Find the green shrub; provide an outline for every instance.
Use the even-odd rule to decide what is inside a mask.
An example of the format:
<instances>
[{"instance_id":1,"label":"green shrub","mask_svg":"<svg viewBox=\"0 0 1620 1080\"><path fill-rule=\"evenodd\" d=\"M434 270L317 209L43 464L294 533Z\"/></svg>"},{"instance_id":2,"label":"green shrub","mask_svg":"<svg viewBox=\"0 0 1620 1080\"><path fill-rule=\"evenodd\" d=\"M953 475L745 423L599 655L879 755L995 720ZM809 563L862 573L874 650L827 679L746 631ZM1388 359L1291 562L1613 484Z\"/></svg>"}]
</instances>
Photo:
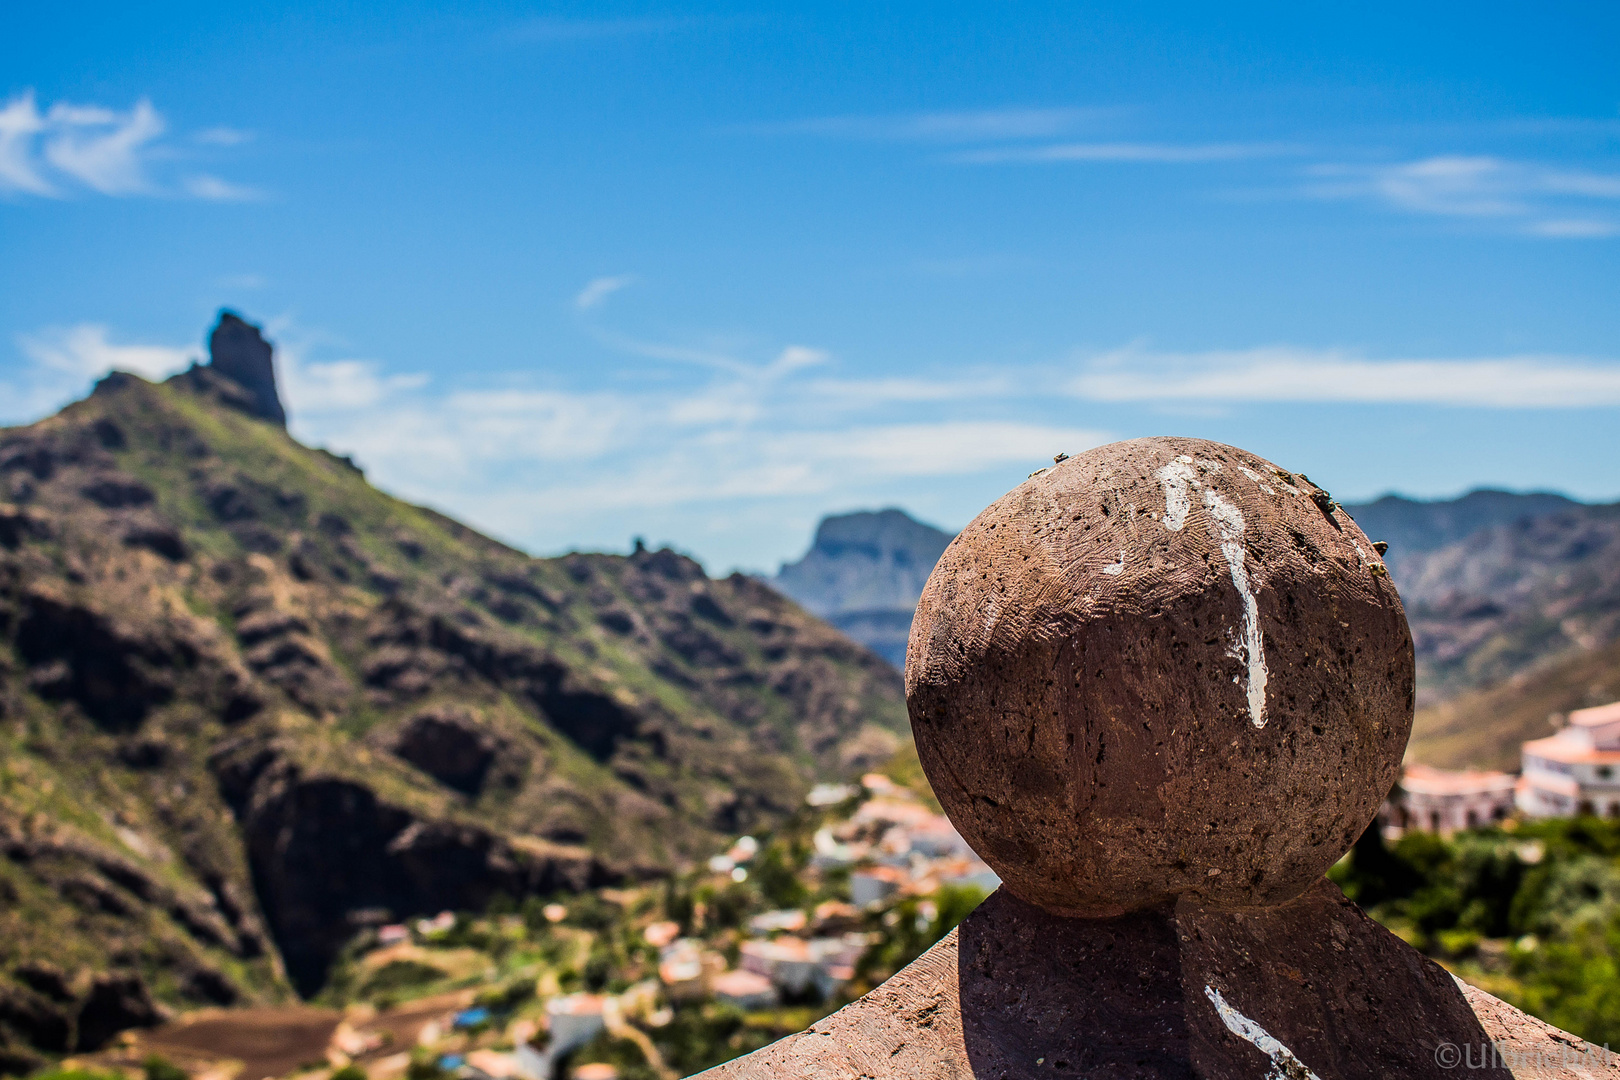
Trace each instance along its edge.
<instances>
[{"instance_id":1,"label":"green shrub","mask_svg":"<svg viewBox=\"0 0 1620 1080\"><path fill-rule=\"evenodd\" d=\"M154 1054L147 1057L143 1062L142 1066L145 1080L189 1080L189 1074L184 1070L158 1055Z\"/></svg>"}]
</instances>

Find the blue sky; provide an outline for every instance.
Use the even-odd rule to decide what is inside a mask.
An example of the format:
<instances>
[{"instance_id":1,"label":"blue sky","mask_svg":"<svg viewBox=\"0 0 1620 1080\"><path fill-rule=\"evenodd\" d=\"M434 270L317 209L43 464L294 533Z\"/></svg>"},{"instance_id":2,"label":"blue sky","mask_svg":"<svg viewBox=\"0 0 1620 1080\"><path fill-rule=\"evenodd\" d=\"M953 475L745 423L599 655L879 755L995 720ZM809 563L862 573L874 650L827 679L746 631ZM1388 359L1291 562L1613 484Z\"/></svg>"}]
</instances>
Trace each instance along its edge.
<instances>
[{"instance_id":1,"label":"blue sky","mask_svg":"<svg viewBox=\"0 0 1620 1080\"><path fill-rule=\"evenodd\" d=\"M953 528L1055 454L1140 434L1183 433L1239 444L1357 500L1391 490L1440 497L1483 484L1620 498L1620 63L1620 10L1606 5L1148 6L1120 5L515 5L101 6L31 5L10 13L0 43L0 423L45 416L114 365L156 376L189 363L221 305L264 323L276 344L296 435L355 455L382 487L448 511L537 553L667 541L702 557L712 570L770 567L802 550L821 513L894 504Z\"/></svg>"}]
</instances>

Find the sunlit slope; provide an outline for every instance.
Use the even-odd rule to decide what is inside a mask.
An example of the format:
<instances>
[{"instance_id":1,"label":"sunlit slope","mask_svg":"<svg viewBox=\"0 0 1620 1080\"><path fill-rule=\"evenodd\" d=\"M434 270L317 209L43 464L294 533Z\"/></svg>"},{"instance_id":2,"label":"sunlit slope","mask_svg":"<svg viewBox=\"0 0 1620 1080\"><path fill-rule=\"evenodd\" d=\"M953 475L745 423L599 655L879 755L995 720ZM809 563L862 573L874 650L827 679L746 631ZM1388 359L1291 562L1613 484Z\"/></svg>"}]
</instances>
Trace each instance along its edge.
<instances>
[{"instance_id":1,"label":"sunlit slope","mask_svg":"<svg viewBox=\"0 0 1620 1080\"><path fill-rule=\"evenodd\" d=\"M1466 693L1442 704L1418 711L1407 753L1408 760L1446 767L1471 766L1511 770L1519 768L1521 742L1550 735L1570 711L1620 699L1620 642L1595 651L1578 654L1485 690Z\"/></svg>"},{"instance_id":2,"label":"sunlit slope","mask_svg":"<svg viewBox=\"0 0 1620 1080\"><path fill-rule=\"evenodd\" d=\"M417 911L480 906L495 894L546 891L657 873L795 806L812 781L848 775L894 754L906 730L902 690L891 668L757 581L740 576L710 581L697 564L671 551L534 560L437 514L377 492L349 462L297 444L280 428L193 393L183 379L161 386L115 375L87 399L34 426L0 432L0 842L0 1006L0 1034L17 1053L88 1046L151 1012L152 1002L223 1003L281 995L288 982L310 991L355 925ZM103 1022L87 1014L95 978L115 980Z\"/></svg>"}]
</instances>

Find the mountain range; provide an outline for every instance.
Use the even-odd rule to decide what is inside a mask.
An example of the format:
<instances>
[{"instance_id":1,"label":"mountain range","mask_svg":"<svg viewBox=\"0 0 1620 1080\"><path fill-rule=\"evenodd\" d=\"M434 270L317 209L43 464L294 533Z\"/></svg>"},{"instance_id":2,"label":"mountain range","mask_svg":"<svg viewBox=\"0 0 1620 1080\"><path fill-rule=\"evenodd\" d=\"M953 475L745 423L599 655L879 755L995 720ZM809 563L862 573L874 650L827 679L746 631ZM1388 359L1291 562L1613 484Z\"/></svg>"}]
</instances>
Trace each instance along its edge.
<instances>
[{"instance_id":1,"label":"mountain range","mask_svg":"<svg viewBox=\"0 0 1620 1080\"><path fill-rule=\"evenodd\" d=\"M1547 716L1620 698L1620 669L1609 647L1620 641L1620 504L1591 505L1556 494L1478 490L1453 500L1421 501L1393 495L1345 507L1369 535L1389 543L1386 562L1406 604L1418 659L1420 708L1412 743L1412 755L1435 764L1514 766L1519 742L1547 732ZM772 584L901 667L910 620L924 582L952 534L890 509L824 518L805 557L781 567Z\"/></svg>"},{"instance_id":2,"label":"mountain range","mask_svg":"<svg viewBox=\"0 0 1620 1080\"><path fill-rule=\"evenodd\" d=\"M26 1069L44 1054L91 1049L174 1008L264 1002L317 993L335 956L357 927L439 909L480 909L499 893L517 897L656 877L714 852L724 839L781 820L817 781L844 779L891 757L907 733L902 689L895 669L763 583L741 575L711 580L699 564L668 549L534 559L443 516L377 492L351 460L299 444L287 434L270 348L254 326L227 312L211 338L211 360L159 385L115 372L83 400L32 426L0 431L0 1072Z\"/></svg>"}]
</instances>

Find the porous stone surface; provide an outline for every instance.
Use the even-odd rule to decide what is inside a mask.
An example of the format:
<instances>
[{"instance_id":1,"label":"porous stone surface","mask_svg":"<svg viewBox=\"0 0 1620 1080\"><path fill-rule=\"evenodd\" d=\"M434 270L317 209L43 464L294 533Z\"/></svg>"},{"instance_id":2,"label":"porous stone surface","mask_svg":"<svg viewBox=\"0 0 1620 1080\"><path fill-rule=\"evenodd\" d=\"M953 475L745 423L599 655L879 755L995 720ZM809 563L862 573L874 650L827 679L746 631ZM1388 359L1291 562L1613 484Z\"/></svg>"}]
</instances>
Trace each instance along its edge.
<instances>
[{"instance_id":1,"label":"porous stone surface","mask_svg":"<svg viewBox=\"0 0 1620 1080\"><path fill-rule=\"evenodd\" d=\"M1534 1077L1549 1080L1620 1076L1612 1055L1465 985L1368 918L1325 879L1294 900L1272 908L1244 911L1210 908L1188 897L1111 918L1080 919L1057 916L999 890L933 949L875 991L802 1032L702 1074L708 1080L936 1078L946 1080L1058 1077L1349 1080Z\"/></svg>"},{"instance_id":2,"label":"porous stone surface","mask_svg":"<svg viewBox=\"0 0 1620 1080\"><path fill-rule=\"evenodd\" d=\"M1414 675L1412 643L1401 603L1372 543L1324 490L1258 456L1211 441L1151 437L1104 446L1042 471L987 508L948 547L922 595L910 641L905 684L921 763L952 822L1018 897L1057 913L1101 918L1186 898L1214 906L1276 905L1300 895L1351 846L1395 781L1412 720Z\"/></svg>"}]
</instances>

